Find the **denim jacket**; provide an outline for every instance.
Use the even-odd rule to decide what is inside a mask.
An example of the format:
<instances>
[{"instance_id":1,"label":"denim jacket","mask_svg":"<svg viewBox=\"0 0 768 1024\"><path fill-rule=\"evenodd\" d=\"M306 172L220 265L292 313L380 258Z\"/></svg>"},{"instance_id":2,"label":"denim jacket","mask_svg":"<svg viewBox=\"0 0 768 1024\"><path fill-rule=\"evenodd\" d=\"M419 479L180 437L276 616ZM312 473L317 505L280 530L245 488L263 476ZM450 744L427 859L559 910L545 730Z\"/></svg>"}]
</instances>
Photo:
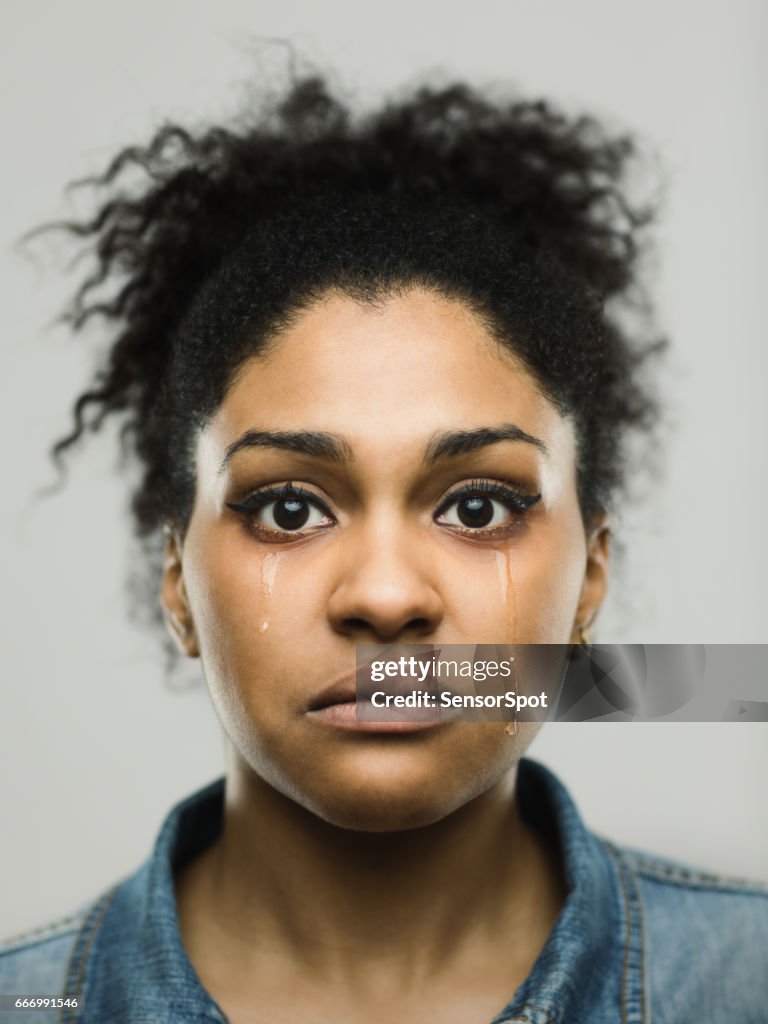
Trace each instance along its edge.
<instances>
[{"instance_id":1,"label":"denim jacket","mask_svg":"<svg viewBox=\"0 0 768 1024\"><path fill-rule=\"evenodd\" d=\"M768 888L696 871L660 858L617 847L587 830L566 790L547 768L526 759L520 765L518 792L523 816L558 839L569 893L558 919L530 974L492 1024L766 1024L768 1020ZM63 920L0 945L0 994L63 996L79 1004L54 1011L0 1010L0 1021L72 1024L224 1024L226 1017L202 985L181 943L173 885L173 869L211 844L221 830L224 784L221 778L174 807L163 824L150 858L132 875Z\"/></svg>"}]
</instances>

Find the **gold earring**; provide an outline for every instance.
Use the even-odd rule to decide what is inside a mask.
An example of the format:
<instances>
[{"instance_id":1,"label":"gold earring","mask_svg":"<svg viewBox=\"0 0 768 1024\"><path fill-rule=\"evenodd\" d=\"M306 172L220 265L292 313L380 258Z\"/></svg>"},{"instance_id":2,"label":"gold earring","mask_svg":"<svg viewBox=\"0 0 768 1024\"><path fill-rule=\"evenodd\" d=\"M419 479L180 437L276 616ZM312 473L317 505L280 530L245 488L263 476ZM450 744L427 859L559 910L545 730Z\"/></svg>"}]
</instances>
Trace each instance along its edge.
<instances>
[{"instance_id":1,"label":"gold earring","mask_svg":"<svg viewBox=\"0 0 768 1024\"><path fill-rule=\"evenodd\" d=\"M518 723L516 719L506 725L505 731L507 735L512 736L516 735L518 728Z\"/></svg>"},{"instance_id":2,"label":"gold earring","mask_svg":"<svg viewBox=\"0 0 768 1024\"><path fill-rule=\"evenodd\" d=\"M579 626L579 641L582 646L586 647L590 647L592 642L588 629L583 626Z\"/></svg>"}]
</instances>

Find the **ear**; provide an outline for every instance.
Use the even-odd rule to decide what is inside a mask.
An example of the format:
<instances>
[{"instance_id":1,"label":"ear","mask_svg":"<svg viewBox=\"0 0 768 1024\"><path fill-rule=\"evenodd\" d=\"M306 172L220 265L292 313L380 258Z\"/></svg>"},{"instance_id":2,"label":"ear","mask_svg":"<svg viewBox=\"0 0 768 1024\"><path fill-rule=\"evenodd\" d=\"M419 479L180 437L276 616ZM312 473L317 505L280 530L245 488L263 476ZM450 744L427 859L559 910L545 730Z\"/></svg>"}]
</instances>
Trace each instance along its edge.
<instances>
[{"instance_id":1,"label":"ear","mask_svg":"<svg viewBox=\"0 0 768 1024\"><path fill-rule=\"evenodd\" d=\"M192 615L184 580L182 557L182 543L179 533L175 527L167 526L165 530L165 542L162 581L160 594L166 626L180 652L190 658L199 657L199 649Z\"/></svg>"},{"instance_id":2,"label":"ear","mask_svg":"<svg viewBox=\"0 0 768 1024\"><path fill-rule=\"evenodd\" d=\"M587 554L584 580L573 625L573 643L581 643L580 631L589 629L595 621L607 591L611 528L607 515L603 514L592 519L587 534Z\"/></svg>"}]
</instances>

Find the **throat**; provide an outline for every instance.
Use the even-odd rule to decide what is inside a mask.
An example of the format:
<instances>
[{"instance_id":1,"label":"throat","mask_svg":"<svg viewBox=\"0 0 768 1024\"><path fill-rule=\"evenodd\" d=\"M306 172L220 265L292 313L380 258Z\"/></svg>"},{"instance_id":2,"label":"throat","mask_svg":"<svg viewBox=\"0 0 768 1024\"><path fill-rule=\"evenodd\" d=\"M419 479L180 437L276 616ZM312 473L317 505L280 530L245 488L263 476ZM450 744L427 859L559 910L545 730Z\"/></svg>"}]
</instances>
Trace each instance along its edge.
<instances>
[{"instance_id":1,"label":"throat","mask_svg":"<svg viewBox=\"0 0 768 1024\"><path fill-rule=\"evenodd\" d=\"M489 800L486 807L466 808L428 828L389 834L355 833L326 826L297 835L292 829L247 829L247 818L237 814L226 820L220 839L176 874L175 885L182 942L204 986L223 1006L226 999L269 992L304 992L310 1002L314 989L333 990L361 1006L387 1005L396 994L408 1001L427 991L454 991L467 999L477 983L485 992L511 994L528 975L556 921L567 894L557 848L521 818L513 794L502 801Z\"/></svg>"}]
</instances>

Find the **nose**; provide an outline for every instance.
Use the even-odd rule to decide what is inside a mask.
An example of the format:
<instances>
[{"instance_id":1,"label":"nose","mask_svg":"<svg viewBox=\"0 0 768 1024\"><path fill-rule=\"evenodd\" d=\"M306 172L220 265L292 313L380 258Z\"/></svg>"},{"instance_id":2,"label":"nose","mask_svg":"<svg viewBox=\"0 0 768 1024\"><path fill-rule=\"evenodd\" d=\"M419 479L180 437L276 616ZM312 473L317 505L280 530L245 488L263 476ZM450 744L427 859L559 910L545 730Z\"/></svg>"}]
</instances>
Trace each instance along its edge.
<instances>
[{"instance_id":1,"label":"nose","mask_svg":"<svg viewBox=\"0 0 768 1024\"><path fill-rule=\"evenodd\" d=\"M395 527L378 524L360 532L347 543L339 576L328 604L327 614L334 630L359 642L408 642L434 633L444 617L443 601L435 585L433 568L423 540Z\"/></svg>"}]
</instances>

